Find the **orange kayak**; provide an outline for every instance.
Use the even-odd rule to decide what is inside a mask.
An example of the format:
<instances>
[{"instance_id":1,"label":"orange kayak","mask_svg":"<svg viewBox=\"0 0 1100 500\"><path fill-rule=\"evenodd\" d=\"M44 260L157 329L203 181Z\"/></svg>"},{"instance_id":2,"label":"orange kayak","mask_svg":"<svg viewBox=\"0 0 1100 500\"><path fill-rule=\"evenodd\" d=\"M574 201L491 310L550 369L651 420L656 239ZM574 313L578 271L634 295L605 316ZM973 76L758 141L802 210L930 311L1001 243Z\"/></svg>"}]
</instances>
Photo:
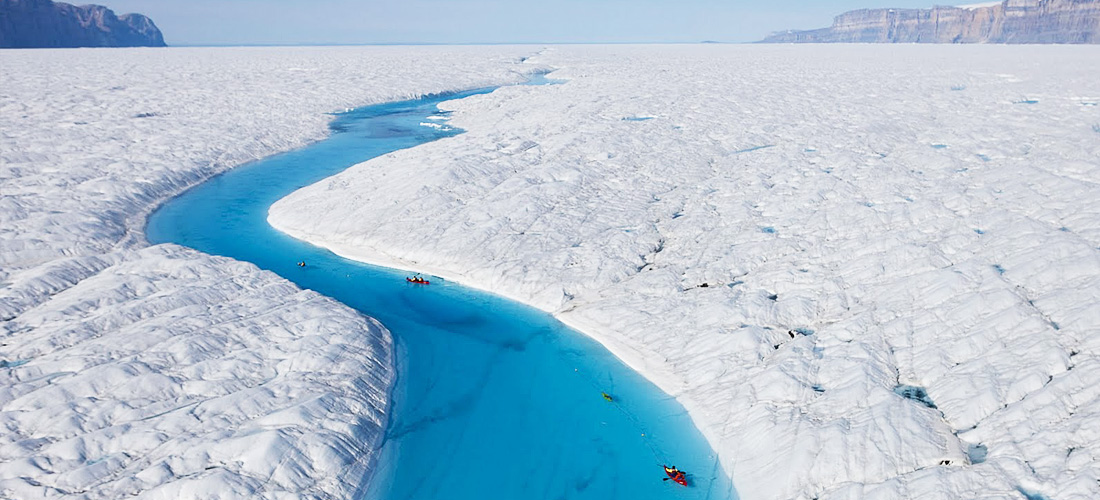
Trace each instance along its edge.
<instances>
[{"instance_id":1,"label":"orange kayak","mask_svg":"<svg viewBox=\"0 0 1100 500\"><path fill-rule=\"evenodd\" d=\"M430 284L430 280L409 278L408 277L406 278L407 282L419 284L426 284L424 285Z\"/></svg>"},{"instance_id":2,"label":"orange kayak","mask_svg":"<svg viewBox=\"0 0 1100 500\"><path fill-rule=\"evenodd\" d=\"M671 468L667 466L664 466L665 471L671 480L683 486L688 486L685 473L674 468L676 467Z\"/></svg>"}]
</instances>

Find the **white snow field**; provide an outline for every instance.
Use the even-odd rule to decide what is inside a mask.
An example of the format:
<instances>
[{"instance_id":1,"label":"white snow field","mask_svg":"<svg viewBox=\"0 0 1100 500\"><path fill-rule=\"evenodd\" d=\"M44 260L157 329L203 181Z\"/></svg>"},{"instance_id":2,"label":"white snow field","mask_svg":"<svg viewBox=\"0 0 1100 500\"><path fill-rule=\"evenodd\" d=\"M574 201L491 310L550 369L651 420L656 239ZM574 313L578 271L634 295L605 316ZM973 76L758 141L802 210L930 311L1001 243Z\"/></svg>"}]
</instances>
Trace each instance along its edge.
<instances>
[{"instance_id":1,"label":"white snow field","mask_svg":"<svg viewBox=\"0 0 1100 500\"><path fill-rule=\"evenodd\" d=\"M536 66L521 63L532 47L378 47L370 48L249 48L25 50L0 50L0 314L0 499L56 498L350 498L372 462L388 406L387 395L392 378L392 339L382 326L348 308L252 266L170 245L147 248L141 233L146 214L160 202L227 168L325 137L330 112L386 100L519 81Z\"/></svg>"},{"instance_id":2,"label":"white snow field","mask_svg":"<svg viewBox=\"0 0 1100 500\"><path fill-rule=\"evenodd\" d=\"M977 46L684 46L560 46L533 59L560 69L549 77L568 80L561 86L507 88L444 105L465 134L371 160L285 198L271 208L269 220L280 229L353 258L427 271L526 301L587 332L681 400L717 449L743 499L1100 499L1100 96L1100 52L1091 47Z\"/></svg>"}]
</instances>

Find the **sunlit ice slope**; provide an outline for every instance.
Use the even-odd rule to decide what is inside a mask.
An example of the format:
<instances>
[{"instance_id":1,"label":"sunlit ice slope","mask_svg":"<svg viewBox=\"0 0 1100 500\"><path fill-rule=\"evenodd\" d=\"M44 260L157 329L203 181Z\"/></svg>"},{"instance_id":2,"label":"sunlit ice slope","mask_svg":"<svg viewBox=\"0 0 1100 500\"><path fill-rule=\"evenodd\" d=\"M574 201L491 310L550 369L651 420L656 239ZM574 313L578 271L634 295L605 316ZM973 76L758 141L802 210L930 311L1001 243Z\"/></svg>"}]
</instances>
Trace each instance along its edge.
<instances>
[{"instance_id":1,"label":"sunlit ice slope","mask_svg":"<svg viewBox=\"0 0 1100 500\"><path fill-rule=\"evenodd\" d=\"M443 105L466 134L381 157L295 193L273 206L268 218L278 228L351 257L429 271L536 304L594 336L682 401L714 444L743 499L1100 498L1100 204L1100 88L1096 76L1100 52L1081 47L925 46L578 46L555 48L532 61L560 68L550 75L567 83L545 87L513 87Z\"/></svg>"},{"instance_id":2,"label":"sunlit ice slope","mask_svg":"<svg viewBox=\"0 0 1100 500\"><path fill-rule=\"evenodd\" d=\"M331 112L383 101L519 81L536 68L521 61L537 47L347 47L343 48L226 48L0 51L0 231L0 494L2 498L348 498L361 482L372 461L388 406L387 395L392 379L392 340L384 327L335 302L301 290L271 273L169 244L146 249L141 231L146 214L162 201L228 168L325 137Z\"/></svg>"}]
</instances>

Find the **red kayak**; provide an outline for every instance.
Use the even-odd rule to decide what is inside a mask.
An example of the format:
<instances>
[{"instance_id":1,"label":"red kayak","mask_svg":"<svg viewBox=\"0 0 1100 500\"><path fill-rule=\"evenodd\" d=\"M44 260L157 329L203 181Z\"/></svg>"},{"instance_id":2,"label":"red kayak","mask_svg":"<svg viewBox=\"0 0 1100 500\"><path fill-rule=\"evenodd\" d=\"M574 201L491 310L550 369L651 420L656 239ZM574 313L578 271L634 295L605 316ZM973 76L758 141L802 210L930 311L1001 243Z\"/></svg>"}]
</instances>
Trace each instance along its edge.
<instances>
[{"instance_id":1,"label":"red kayak","mask_svg":"<svg viewBox=\"0 0 1100 500\"><path fill-rule=\"evenodd\" d=\"M417 278L412 278L406 277L407 282L419 284L426 284L424 285L430 284L430 281L425 279Z\"/></svg>"},{"instance_id":2,"label":"red kayak","mask_svg":"<svg viewBox=\"0 0 1100 500\"><path fill-rule=\"evenodd\" d=\"M664 466L665 471L671 480L683 486L688 486L685 473L676 469L675 467Z\"/></svg>"}]
</instances>

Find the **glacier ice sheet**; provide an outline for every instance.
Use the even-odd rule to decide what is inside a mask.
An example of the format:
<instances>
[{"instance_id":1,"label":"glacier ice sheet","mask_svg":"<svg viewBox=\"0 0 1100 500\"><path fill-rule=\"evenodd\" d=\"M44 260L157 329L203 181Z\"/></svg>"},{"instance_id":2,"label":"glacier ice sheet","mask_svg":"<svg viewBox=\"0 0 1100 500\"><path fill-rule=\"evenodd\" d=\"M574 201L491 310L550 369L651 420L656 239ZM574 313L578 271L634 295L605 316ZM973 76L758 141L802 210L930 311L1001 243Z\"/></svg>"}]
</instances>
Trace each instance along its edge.
<instances>
[{"instance_id":1,"label":"glacier ice sheet","mask_svg":"<svg viewBox=\"0 0 1100 500\"><path fill-rule=\"evenodd\" d=\"M0 50L0 183L0 455L0 498L349 498L372 462L387 408L387 394L392 378L392 340L384 328L354 311L252 266L170 245L146 247L142 233L145 217L159 202L228 168L323 138L333 111L427 94L520 81L539 67L521 62L535 47L476 47L194 48L93 50Z\"/></svg>"},{"instance_id":2,"label":"glacier ice sheet","mask_svg":"<svg viewBox=\"0 0 1100 500\"><path fill-rule=\"evenodd\" d=\"M1095 76L1100 58L1091 48L972 46L582 46L555 48L531 60L559 69L548 76L568 82L548 87L510 87L443 105L463 135L371 160L282 199L268 216L275 227L351 258L433 272L539 306L596 338L683 402L716 448L742 497L818 499L1100 497L1100 343L1100 143L1096 139L1097 108L1081 106L1081 96L1100 95ZM902 385L922 388L934 407L895 392ZM977 446L986 449L982 463L970 463Z\"/></svg>"}]
</instances>

